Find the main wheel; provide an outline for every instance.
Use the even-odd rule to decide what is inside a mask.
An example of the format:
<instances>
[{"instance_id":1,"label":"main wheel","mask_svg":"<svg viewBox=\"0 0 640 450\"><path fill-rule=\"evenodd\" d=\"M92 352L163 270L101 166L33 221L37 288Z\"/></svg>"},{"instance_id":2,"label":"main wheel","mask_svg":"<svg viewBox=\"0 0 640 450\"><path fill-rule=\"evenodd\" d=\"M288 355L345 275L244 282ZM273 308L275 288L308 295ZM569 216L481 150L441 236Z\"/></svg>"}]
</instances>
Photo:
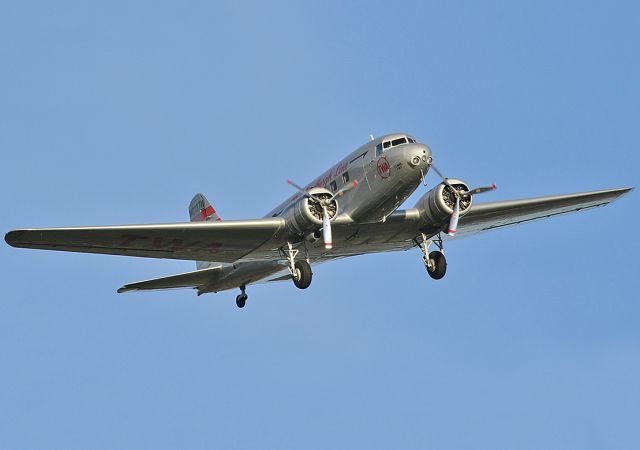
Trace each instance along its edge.
<instances>
[{"instance_id":1,"label":"main wheel","mask_svg":"<svg viewBox=\"0 0 640 450\"><path fill-rule=\"evenodd\" d=\"M245 305L246 301L248 297L246 294L239 294L236 298L236 304L238 308L243 308Z\"/></svg>"},{"instance_id":2,"label":"main wheel","mask_svg":"<svg viewBox=\"0 0 640 450\"><path fill-rule=\"evenodd\" d=\"M302 289L306 289L311 284L312 278L312 272L309 263L303 260L295 262L295 272L293 278L294 283L297 288Z\"/></svg>"},{"instance_id":3,"label":"main wheel","mask_svg":"<svg viewBox=\"0 0 640 450\"><path fill-rule=\"evenodd\" d=\"M427 268L428 273L431 278L436 279L440 279L444 277L446 273L447 263L445 257L443 253L439 251L434 251L429 254L429 260Z\"/></svg>"}]
</instances>

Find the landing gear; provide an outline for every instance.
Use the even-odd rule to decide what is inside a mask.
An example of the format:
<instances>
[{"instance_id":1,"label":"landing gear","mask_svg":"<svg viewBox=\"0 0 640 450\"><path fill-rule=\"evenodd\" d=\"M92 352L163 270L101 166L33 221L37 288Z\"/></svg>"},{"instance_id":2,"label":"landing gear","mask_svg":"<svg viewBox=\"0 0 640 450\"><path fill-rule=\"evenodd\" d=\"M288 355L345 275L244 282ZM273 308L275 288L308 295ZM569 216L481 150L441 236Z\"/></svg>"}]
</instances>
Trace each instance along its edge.
<instances>
[{"instance_id":1,"label":"landing gear","mask_svg":"<svg viewBox=\"0 0 640 450\"><path fill-rule=\"evenodd\" d=\"M239 288L241 289L241 294L239 294L236 298L236 304L238 308L244 308L247 298L248 300L248 296L246 293L246 287L247 286L243 285Z\"/></svg>"},{"instance_id":2,"label":"landing gear","mask_svg":"<svg viewBox=\"0 0 640 450\"><path fill-rule=\"evenodd\" d=\"M312 273L310 265L306 260L295 261L294 269L293 280L296 287L300 289L305 289L309 287L311 283L312 279Z\"/></svg>"},{"instance_id":3,"label":"landing gear","mask_svg":"<svg viewBox=\"0 0 640 450\"><path fill-rule=\"evenodd\" d=\"M441 251L433 251L429 253L429 259L426 265L427 271L430 277L437 280L444 277L446 273L447 264L446 259L444 255Z\"/></svg>"},{"instance_id":4,"label":"landing gear","mask_svg":"<svg viewBox=\"0 0 640 450\"><path fill-rule=\"evenodd\" d=\"M295 286L301 289L305 289L310 286L312 279L312 271L309 262L305 260L294 261L300 250L293 249L292 243L287 243L288 246L286 250L282 249L289 262L289 270Z\"/></svg>"},{"instance_id":5,"label":"landing gear","mask_svg":"<svg viewBox=\"0 0 640 450\"><path fill-rule=\"evenodd\" d=\"M427 239L426 235L422 234L423 243L419 245L423 253L423 261L428 274L432 278L438 280L444 277L446 273L447 263L444 253L443 243L439 233L435 239ZM434 244L440 250L429 252L429 247Z\"/></svg>"}]
</instances>

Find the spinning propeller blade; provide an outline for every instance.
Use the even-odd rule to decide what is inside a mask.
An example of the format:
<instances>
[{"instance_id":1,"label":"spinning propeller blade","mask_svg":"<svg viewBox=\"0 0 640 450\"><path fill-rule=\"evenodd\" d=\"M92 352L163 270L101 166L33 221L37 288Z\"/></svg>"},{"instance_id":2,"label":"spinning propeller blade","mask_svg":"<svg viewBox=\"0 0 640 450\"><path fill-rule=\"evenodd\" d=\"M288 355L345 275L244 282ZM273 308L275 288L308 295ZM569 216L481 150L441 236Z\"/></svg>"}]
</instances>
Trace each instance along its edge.
<instances>
[{"instance_id":1,"label":"spinning propeller blade","mask_svg":"<svg viewBox=\"0 0 640 450\"><path fill-rule=\"evenodd\" d=\"M332 241L332 233L330 219L327 207L323 205L323 238L325 249L331 250L333 246Z\"/></svg>"},{"instance_id":2,"label":"spinning propeller blade","mask_svg":"<svg viewBox=\"0 0 640 450\"><path fill-rule=\"evenodd\" d=\"M465 192L461 193L462 196L473 194L478 194L488 192L496 189L496 184L491 184L493 185L484 186L473 189L471 189Z\"/></svg>"},{"instance_id":3,"label":"spinning propeller blade","mask_svg":"<svg viewBox=\"0 0 640 450\"><path fill-rule=\"evenodd\" d=\"M346 192L358 186L358 182L354 180L353 182L347 185L346 185L341 189L336 192L330 199L330 201L333 200L338 197L342 197Z\"/></svg>"},{"instance_id":4,"label":"spinning propeller blade","mask_svg":"<svg viewBox=\"0 0 640 450\"><path fill-rule=\"evenodd\" d=\"M288 178L287 182L289 185L293 187L306 197L315 199L316 201L321 202L321 200L317 197L297 184L293 181L289 179Z\"/></svg>"},{"instance_id":5,"label":"spinning propeller blade","mask_svg":"<svg viewBox=\"0 0 640 450\"><path fill-rule=\"evenodd\" d=\"M431 167L436 173L443 181L446 186L453 188L446 177L440 172L434 164L431 164Z\"/></svg>"},{"instance_id":6,"label":"spinning propeller blade","mask_svg":"<svg viewBox=\"0 0 640 450\"><path fill-rule=\"evenodd\" d=\"M455 204L452 215L451 215L449 224L449 228L447 232L450 236L454 236L456 232L459 218L460 204L460 197L456 196Z\"/></svg>"}]
</instances>

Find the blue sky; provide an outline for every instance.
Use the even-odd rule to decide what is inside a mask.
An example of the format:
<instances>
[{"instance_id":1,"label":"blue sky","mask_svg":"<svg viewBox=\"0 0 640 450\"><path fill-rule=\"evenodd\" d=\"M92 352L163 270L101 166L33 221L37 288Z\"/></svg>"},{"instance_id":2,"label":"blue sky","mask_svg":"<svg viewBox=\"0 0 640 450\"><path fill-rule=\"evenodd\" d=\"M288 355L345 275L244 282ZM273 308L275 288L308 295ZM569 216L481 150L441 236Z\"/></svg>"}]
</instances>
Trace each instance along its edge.
<instances>
[{"instance_id":1,"label":"blue sky","mask_svg":"<svg viewBox=\"0 0 640 450\"><path fill-rule=\"evenodd\" d=\"M30 251L0 245L0 449L220 448L399 448L636 449L640 444L640 338L638 294L637 191L609 207L462 240L448 246L449 274L438 283L426 277L418 251L353 258L315 268L312 288L300 292L290 283L251 287L245 310L234 307L235 291L199 297L188 291L118 295L115 291L122 283L191 270L191 262ZM640 9L635 2L166 2L24 2L0 4L0 148L2 159L0 228L184 221L192 194L204 191L223 218L260 217L292 193L286 178L307 182L367 139L369 135L405 130L430 145L440 169L473 185L495 182L499 190L482 200L516 198L638 184L638 153Z\"/></svg>"}]
</instances>

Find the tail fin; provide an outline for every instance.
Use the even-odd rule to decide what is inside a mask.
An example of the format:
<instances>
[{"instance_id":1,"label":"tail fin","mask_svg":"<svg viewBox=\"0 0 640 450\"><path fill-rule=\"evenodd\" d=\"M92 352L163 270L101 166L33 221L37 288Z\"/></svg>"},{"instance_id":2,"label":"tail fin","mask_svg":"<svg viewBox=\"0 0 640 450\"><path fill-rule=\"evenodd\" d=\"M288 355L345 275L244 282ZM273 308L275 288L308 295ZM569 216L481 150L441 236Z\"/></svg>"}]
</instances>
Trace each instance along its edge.
<instances>
[{"instance_id":1,"label":"tail fin","mask_svg":"<svg viewBox=\"0 0 640 450\"><path fill-rule=\"evenodd\" d=\"M189 214L191 222L208 221L221 221L221 219L213 207L202 193L198 193L192 199L189 206ZM198 270L214 267L215 263L204 261L196 261L196 266Z\"/></svg>"},{"instance_id":2,"label":"tail fin","mask_svg":"<svg viewBox=\"0 0 640 450\"><path fill-rule=\"evenodd\" d=\"M193 198L190 203L189 208L189 213L191 222L204 221L221 221L221 219L213 207L202 193L197 193Z\"/></svg>"}]
</instances>

